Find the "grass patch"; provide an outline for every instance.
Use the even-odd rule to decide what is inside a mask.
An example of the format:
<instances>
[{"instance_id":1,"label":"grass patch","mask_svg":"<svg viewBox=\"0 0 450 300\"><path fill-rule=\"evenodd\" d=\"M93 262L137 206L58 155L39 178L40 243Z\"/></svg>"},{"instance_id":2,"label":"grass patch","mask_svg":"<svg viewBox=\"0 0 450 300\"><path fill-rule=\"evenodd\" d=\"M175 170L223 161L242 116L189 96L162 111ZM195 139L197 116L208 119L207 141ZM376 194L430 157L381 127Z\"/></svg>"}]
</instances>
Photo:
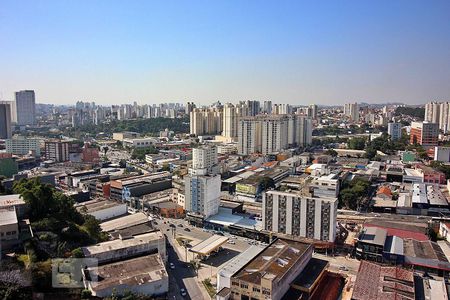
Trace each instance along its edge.
<instances>
[{"instance_id":1,"label":"grass patch","mask_svg":"<svg viewBox=\"0 0 450 300\"><path fill-rule=\"evenodd\" d=\"M216 295L216 291L214 287L211 283L211 280L208 278L203 281L202 282L208 293L211 298L212 298Z\"/></svg>"}]
</instances>

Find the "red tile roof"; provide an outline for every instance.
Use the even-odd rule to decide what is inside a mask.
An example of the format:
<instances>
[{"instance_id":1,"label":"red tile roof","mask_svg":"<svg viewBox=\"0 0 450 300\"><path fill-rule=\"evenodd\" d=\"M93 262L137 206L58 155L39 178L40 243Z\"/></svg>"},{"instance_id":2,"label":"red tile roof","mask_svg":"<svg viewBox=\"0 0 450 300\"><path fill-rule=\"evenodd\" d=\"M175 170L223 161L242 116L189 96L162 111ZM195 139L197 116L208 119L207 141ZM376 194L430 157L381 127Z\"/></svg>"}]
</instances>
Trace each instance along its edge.
<instances>
[{"instance_id":1,"label":"red tile roof","mask_svg":"<svg viewBox=\"0 0 450 300\"><path fill-rule=\"evenodd\" d=\"M360 265L353 292L352 299L359 300L387 300L391 299L396 300L412 300L415 298L414 285L414 277L413 272L400 267L384 266L363 260Z\"/></svg>"},{"instance_id":2,"label":"red tile roof","mask_svg":"<svg viewBox=\"0 0 450 300\"><path fill-rule=\"evenodd\" d=\"M387 235L390 236L396 236L403 239L410 238L420 241L425 241L429 240L428 236L423 233L405 230L380 226L375 224L366 223L365 222L364 227L373 227L382 228L386 230L387 230Z\"/></svg>"}]
</instances>

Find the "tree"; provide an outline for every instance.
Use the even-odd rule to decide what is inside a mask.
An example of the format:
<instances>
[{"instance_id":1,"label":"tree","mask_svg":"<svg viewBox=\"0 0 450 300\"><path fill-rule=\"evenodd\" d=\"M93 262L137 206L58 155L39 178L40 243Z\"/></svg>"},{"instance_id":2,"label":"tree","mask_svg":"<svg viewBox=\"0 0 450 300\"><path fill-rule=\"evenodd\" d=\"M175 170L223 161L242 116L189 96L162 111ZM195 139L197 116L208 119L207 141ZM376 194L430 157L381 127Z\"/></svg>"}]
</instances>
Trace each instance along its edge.
<instances>
[{"instance_id":1,"label":"tree","mask_svg":"<svg viewBox=\"0 0 450 300\"><path fill-rule=\"evenodd\" d=\"M265 176L259 182L259 186L260 190L264 191L265 190L272 189L270 188L275 188L275 183L273 179L269 177Z\"/></svg>"},{"instance_id":2,"label":"tree","mask_svg":"<svg viewBox=\"0 0 450 300\"><path fill-rule=\"evenodd\" d=\"M348 141L348 146L350 149L359 150L363 150L365 147L366 143L366 139L364 138L354 137Z\"/></svg>"},{"instance_id":3,"label":"tree","mask_svg":"<svg viewBox=\"0 0 450 300\"><path fill-rule=\"evenodd\" d=\"M325 155L329 155L333 157L337 157L338 155L337 151L336 151L333 149L329 149L324 152Z\"/></svg>"}]
</instances>

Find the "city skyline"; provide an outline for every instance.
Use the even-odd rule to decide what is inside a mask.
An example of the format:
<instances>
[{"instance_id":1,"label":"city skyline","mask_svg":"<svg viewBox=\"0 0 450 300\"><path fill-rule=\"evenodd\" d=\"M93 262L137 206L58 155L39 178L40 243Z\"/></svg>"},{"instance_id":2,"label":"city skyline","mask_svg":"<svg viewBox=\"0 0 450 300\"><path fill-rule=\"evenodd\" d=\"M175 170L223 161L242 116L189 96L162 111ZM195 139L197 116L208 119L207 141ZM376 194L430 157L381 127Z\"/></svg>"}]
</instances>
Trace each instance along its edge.
<instances>
[{"instance_id":1,"label":"city skyline","mask_svg":"<svg viewBox=\"0 0 450 300\"><path fill-rule=\"evenodd\" d=\"M36 90L36 103L72 104L79 100L101 104L181 102L193 101L205 105L215 101L235 103L240 100L269 100L296 105L319 104L343 104L349 102L402 102L406 104L421 104L432 100L447 101L450 92L450 37L450 2L434 1L432 5L419 1L377 2L378 5L351 1L345 4L327 3L316 5L295 2L271 3L216 2L206 4L202 2L178 3L135 2L126 4L117 2L22 2L6 1L2 3L0 33L3 46L0 50L0 63L4 72L0 72L0 99L12 101L16 90ZM21 18L15 16L19 10Z\"/></svg>"}]
</instances>

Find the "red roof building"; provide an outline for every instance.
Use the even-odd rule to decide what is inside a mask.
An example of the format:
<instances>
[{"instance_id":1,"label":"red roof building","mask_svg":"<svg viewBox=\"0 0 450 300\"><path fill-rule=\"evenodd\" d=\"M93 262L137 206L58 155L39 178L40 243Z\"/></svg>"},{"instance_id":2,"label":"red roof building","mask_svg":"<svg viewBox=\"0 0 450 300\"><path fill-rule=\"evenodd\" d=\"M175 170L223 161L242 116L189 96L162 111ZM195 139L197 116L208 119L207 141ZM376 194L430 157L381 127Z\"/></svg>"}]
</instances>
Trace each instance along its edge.
<instances>
[{"instance_id":1,"label":"red roof building","mask_svg":"<svg viewBox=\"0 0 450 300\"><path fill-rule=\"evenodd\" d=\"M384 266L363 260L360 265L353 292L352 299L359 300L411 300L415 299L414 279L414 275L412 271L401 268L402 267Z\"/></svg>"}]
</instances>

